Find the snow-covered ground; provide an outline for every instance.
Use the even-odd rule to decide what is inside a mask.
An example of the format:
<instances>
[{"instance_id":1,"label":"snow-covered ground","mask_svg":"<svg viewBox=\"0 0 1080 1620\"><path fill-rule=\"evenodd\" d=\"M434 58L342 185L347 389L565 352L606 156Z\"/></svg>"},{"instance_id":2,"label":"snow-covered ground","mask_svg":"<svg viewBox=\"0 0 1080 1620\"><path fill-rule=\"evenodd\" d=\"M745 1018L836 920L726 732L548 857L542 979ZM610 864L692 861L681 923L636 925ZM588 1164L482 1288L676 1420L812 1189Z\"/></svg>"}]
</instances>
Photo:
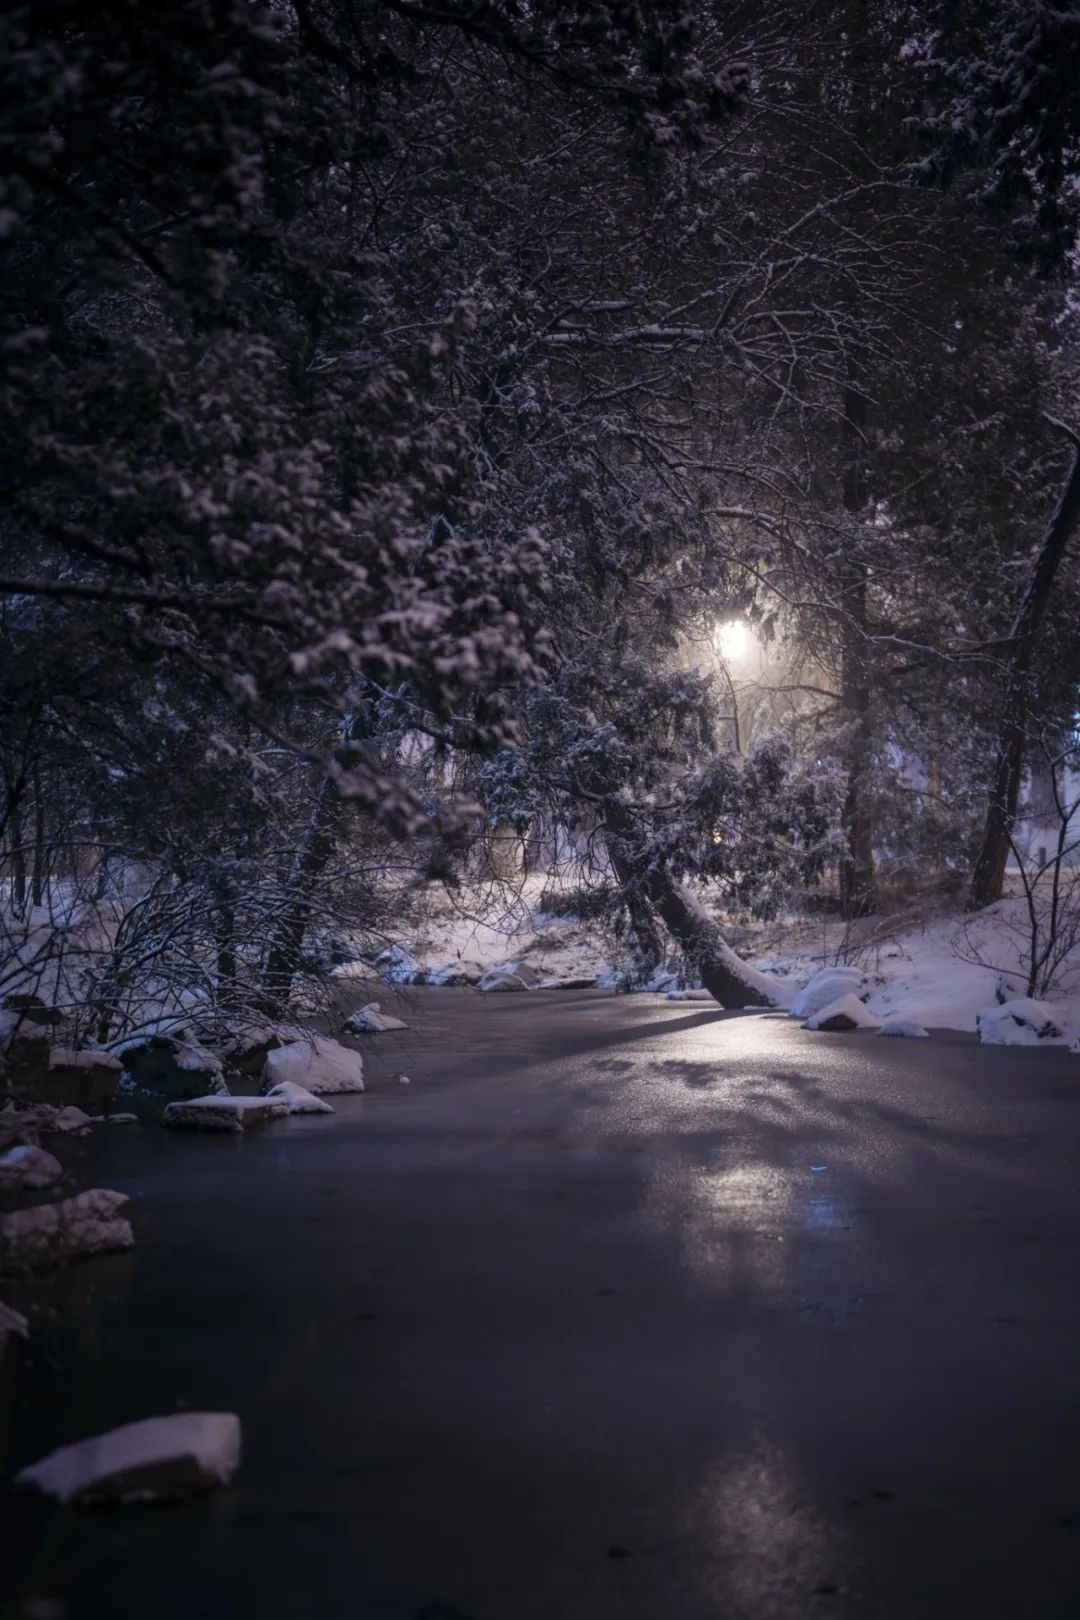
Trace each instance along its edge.
<instances>
[{"instance_id":1,"label":"snow-covered ground","mask_svg":"<svg viewBox=\"0 0 1080 1620\"><path fill-rule=\"evenodd\" d=\"M848 929L836 919L791 918L754 929L737 928L729 934L748 963L779 980L779 1002L789 1004L801 986L824 966L857 968L867 1009L878 1022L898 1018L926 1028L976 1032L978 1013L998 1003L998 995L1023 996L1026 976L1023 967L1023 898L1015 895L974 916L960 911L867 918ZM592 979L601 987L617 985L625 976L627 964L600 931L575 919L552 916L539 910L540 897L551 881L537 878L524 884L510 905L500 908L495 895L433 909L418 935L403 939L381 958L380 972L392 982L473 982L493 968L530 967L542 985ZM1049 996L1067 1041L1080 1032L1080 954L1066 962L1059 982ZM669 992L694 988L694 982L678 979L678 962L673 957L645 988ZM359 962L338 970L343 978L366 971Z\"/></svg>"}]
</instances>

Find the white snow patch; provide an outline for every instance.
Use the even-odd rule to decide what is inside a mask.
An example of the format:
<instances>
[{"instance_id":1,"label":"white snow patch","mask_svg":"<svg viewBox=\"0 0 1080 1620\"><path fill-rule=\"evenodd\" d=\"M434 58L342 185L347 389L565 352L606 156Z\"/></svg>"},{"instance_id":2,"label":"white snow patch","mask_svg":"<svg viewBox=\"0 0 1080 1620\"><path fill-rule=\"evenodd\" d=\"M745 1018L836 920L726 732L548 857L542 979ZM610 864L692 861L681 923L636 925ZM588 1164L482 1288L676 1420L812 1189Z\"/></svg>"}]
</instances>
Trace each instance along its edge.
<instances>
[{"instance_id":1,"label":"white snow patch","mask_svg":"<svg viewBox=\"0 0 1080 1620\"><path fill-rule=\"evenodd\" d=\"M316 1095L363 1092L363 1061L360 1054L329 1038L314 1036L274 1050L267 1054L263 1072L264 1086L272 1086L289 1080Z\"/></svg>"},{"instance_id":2,"label":"white snow patch","mask_svg":"<svg viewBox=\"0 0 1080 1620\"><path fill-rule=\"evenodd\" d=\"M915 1020L898 1015L892 1015L883 1022L877 1032L879 1036L887 1036L905 1038L926 1038L928 1034L927 1030Z\"/></svg>"},{"instance_id":3,"label":"white snow patch","mask_svg":"<svg viewBox=\"0 0 1080 1620\"><path fill-rule=\"evenodd\" d=\"M481 994L516 992L524 992L533 988L518 973L502 968L490 969L479 981L476 988Z\"/></svg>"},{"instance_id":4,"label":"white snow patch","mask_svg":"<svg viewBox=\"0 0 1080 1620\"><path fill-rule=\"evenodd\" d=\"M847 966L833 966L820 969L794 996L789 1009L791 1017L798 1019L808 1019L835 1000L847 994L854 994L863 986L864 976L858 968Z\"/></svg>"},{"instance_id":5,"label":"white snow patch","mask_svg":"<svg viewBox=\"0 0 1080 1620\"><path fill-rule=\"evenodd\" d=\"M280 1081L266 1093L266 1097L282 1099L286 1102L289 1114L318 1113L334 1113L332 1106L305 1088L291 1081Z\"/></svg>"},{"instance_id":6,"label":"white snow patch","mask_svg":"<svg viewBox=\"0 0 1080 1620\"><path fill-rule=\"evenodd\" d=\"M83 1130L91 1124L91 1116L77 1106L69 1105L56 1111L50 1119L43 1120L41 1129L65 1133Z\"/></svg>"},{"instance_id":7,"label":"white snow patch","mask_svg":"<svg viewBox=\"0 0 1080 1620\"><path fill-rule=\"evenodd\" d=\"M0 1349L8 1337L17 1336L26 1340L29 1336L29 1324L27 1318L17 1311L0 1302Z\"/></svg>"},{"instance_id":8,"label":"white snow patch","mask_svg":"<svg viewBox=\"0 0 1080 1620\"><path fill-rule=\"evenodd\" d=\"M119 1059L107 1051L92 1049L77 1049L59 1046L53 1046L49 1054L49 1069L61 1067L92 1068L104 1068L117 1071L122 1071L122 1064Z\"/></svg>"},{"instance_id":9,"label":"white snow patch","mask_svg":"<svg viewBox=\"0 0 1080 1620\"><path fill-rule=\"evenodd\" d=\"M213 1093L199 1098L175 1101L167 1105L162 1116L162 1125L175 1129L216 1130L238 1132L283 1116L290 1111L284 1098L224 1095Z\"/></svg>"},{"instance_id":10,"label":"white snow patch","mask_svg":"<svg viewBox=\"0 0 1080 1620\"><path fill-rule=\"evenodd\" d=\"M129 1248L135 1244L130 1222L120 1212L129 1204L126 1194L106 1189L91 1189L59 1202L17 1211L0 1219L0 1246L12 1264L24 1267L59 1264L81 1256Z\"/></svg>"},{"instance_id":11,"label":"white snow patch","mask_svg":"<svg viewBox=\"0 0 1080 1620\"><path fill-rule=\"evenodd\" d=\"M55 1157L39 1147L24 1144L15 1146L0 1154L0 1186L11 1186L33 1188L45 1188L62 1175L62 1166Z\"/></svg>"},{"instance_id":12,"label":"white snow patch","mask_svg":"<svg viewBox=\"0 0 1080 1620\"><path fill-rule=\"evenodd\" d=\"M345 1022L345 1029L351 1033L373 1033L404 1029L408 1027L404 1021L382 1012L379 1002L371 1002L354 1011Z\"/></svg>"},{"instance_id":13,"label":"white snow patch","mask_svg":"<svg viewBox=\"0 0 1080 1620\"><path fill-rule=\"evenodd\" d=\"M674 1002L706 1002L718 1006L715 997L707 990L703 988L691 988L687 989L674 989L666 992L666 1000Z\"/></svg>"},{"instance_id":14,"label":"white snow patch","mask_svg":"<svg viewBox=\"0 0 1080 1620\"><path fill-rule=\"evenodd\" d=\"M1062 1010L1049 1003L1024 997L1019 997L980 1011L977 1016L977 1025L980 1041L984 1044L1017 1046L1037 1044L1044 1041L1058 1042L1063 1036L1065 1021Z\"/></svg>"},{"instance_id":15,"label":"white snow patch","mask_svg":"<svg viewBox=\"0 0 1080 1620\"><path fill-rule=\"evenodd\" d=\"M864 1003L852 992L841 996L816 1012L806 1020L804 1027L811 1030L878 1029L880 1021L869 1013Z\"/></svg>"},{"instance_id":16,"label":"white snow patch","mask_svg":"<svg viewBox=\"0 0 1080 1620\"><path fill-rule=\"evenodd\" d=\"M63 1503L124 1503L160 1500L193 1494L229 1482L240 1463L241 1426L236 1414L215 1412L183 1412L136 1422L55 1451L15 1476L17 1484L31 1486Z\"/></svg>"}]
</instances>

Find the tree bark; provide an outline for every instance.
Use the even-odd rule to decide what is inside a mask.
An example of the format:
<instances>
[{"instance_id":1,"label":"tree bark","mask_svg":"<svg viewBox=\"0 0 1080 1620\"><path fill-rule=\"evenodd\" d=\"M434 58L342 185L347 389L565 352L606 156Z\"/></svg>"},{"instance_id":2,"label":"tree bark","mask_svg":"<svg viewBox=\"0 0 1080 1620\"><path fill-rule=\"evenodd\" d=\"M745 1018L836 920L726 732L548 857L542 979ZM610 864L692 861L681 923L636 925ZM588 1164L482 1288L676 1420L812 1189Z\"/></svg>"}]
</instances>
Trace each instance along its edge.
<instances>
[{"instance_id":1,"label":"tree bark","mask_svg":"<svg viewBox=\"0 0 1080 1620\"><path fill-rule=\"evenodd\" d=\"M841 705L849 721L845 795L842 814L844 849L838 874L842 915L851 919L875 910L875 889L872 821L868 804L872 751L870 708L871 693L867 609L867 576L865 564L853 558L843 572L841 643ZM852 520L864 510L866 499L864 465L866 398L852 380L844 389L843 414L845 453L842 506Z\"/></svg>"},{"instance_id":2,"label":"tree bark","mask_svg":"<svg viewBox=\"0 0 1080 1620\"><path fill-rule=\"evenodd\" d=\"M33 775L34 801L34 848L31 887L32 906L39 907L43 904L44 892L46 824L45 803L39 771L35 768Z\"/></svg>"},{"instance_id":3,"label":"tree bark","mask_svg":"<svg viewBox=\"0 0 1080 1620\"><path fill-rule=\"evenodd\" d=\"M263 1000L275 1013L286 1007L300 962L304 934L310 914L313 888L322 875L331 857L344 804L333 782L328 776L322 783L307 832L293 859L287 878L288 896L286 907L271 936L262 975L261 985Z\"/></svg>"},{"instance_id":4,"label":"tree bark","mask_svg":"<svg viewBox=\"0 0 1080 1620\"><path fill-rule=\"evenodd\" d=\"M636 832L630 812L618 800L605 801L604 820L607 846L617 878L624 888L644 898L700 973L702 984L726 1010L777 1005L764 977L746 965L726 943L719 930L694 899L663 870L647 865L638 854Z\"/></svg>"},{"instance_id":5,"label":"tree bark","mask_svg":"<svg viewBox=\"0 0 1080 1620\"><path fill-rule=\"evenodd\" d=\"M23 838L21 807L17 799L10 804L8 822L10 845L10 861L12 876L12 897L16 916L21 918L25 915L27 892L27 879L25 853Z\"/></svg>"},{"instance_id":6,"label":"tree bark","mask_svg":"<svg viewBox=\"0 0 1080 1620\"><path fill-rule=\"evenodd\" d=\"M1073 445L1073 462L1034 562L1010 634L1011 649L1002 692L1001 721L982 843L973 871L970 898L972 908L986 906L1001 898L1020 790L1029 707L1030 672L1037 639L1050 600L1058 568L1080 521L1080 440L1071 430L1065 429Z\"/></svg>"}]
</instances>

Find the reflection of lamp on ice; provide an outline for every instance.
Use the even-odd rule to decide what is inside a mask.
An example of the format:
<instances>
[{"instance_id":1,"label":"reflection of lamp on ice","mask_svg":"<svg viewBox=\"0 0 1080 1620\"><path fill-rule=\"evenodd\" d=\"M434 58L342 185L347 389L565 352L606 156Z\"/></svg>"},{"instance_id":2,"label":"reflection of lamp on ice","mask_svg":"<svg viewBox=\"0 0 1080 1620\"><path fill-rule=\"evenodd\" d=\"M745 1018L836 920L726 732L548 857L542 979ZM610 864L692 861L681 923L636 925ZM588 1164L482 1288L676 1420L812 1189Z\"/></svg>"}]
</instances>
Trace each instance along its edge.
<instances>
[{"instance_id":1,"label":"reflection of lamp on ice","mask_svg":"<svg viewBox=\"0 0 1080 1620\"><path fill-rule=\"evenodd\" d=\"M713 638L718 663L728 687L732 708L733 741L736 752L741 754L741 743L738 699L730 667L732 665L746 664L757 649L757 642L751 629L743 620L733 619L717 625Z\"/></svg>"}]
</instances>

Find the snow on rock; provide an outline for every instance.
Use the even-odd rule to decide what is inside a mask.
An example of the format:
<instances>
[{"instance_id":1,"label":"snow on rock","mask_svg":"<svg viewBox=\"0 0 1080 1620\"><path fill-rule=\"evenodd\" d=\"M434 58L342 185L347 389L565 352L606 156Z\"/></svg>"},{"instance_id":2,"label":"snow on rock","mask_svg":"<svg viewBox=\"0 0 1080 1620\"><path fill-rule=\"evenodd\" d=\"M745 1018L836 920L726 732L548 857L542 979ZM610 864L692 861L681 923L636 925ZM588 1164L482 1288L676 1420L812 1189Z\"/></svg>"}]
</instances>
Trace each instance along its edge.
<instances>
[{"instance_id":1,"label":"snow on rock","mask_svg":"<svg viewBox=\"0 0 1080 1620\"><path fill-rule=\"evenodd\" d=\"M400 1085L411 1085L411 1080L409 1076L404 1074L399 1074L396 1079Z\"/></svg>"},{"instance_id":2,"label":"snow on rock","mask_svg":"<svg viewBox=\"0 0 1080 1620\"><path fill-rule=\"evenodd\" d=\"M50 1069L62 1067L107 1069L119 1072L123 1068L120 1059L109 1052L95 1049L76 1049L53 1045L49 1053L49 1065Z\"/></svg>"},{"instance_id":3,"label":"snow on rock","mask_svg":"<svg viewBox=\"0 0 1080 1620\"><path fill-rule=\"evenodd\" d=\"M161 1500L196 1494L229 1482L240 1463L241 1427L236 1414L215 1412L183 1412L133 1423L55 1451L15 1476L17 1484L33 1487L63 1503L116 1504Z\"/></svg>"},{"instance_id":4,"label":"snow on rock","mask_svg":"<svg viewBox=\"0 0 1080 1620\"><path fill-rule=\"evenodd\" d=\"M450 961L438 962L424 970L423 975L426 983L435 986L447 986L476 985L485 972L482 965L471 959L455 959Z\"/></svg>"},{"instance_id":5,"label":"snow on rock","mask_svg":"<svg viewBox=\"0 0 1080 1620\"><path fill-rule=\"evenodd\" d=\"M927 1038L928 1034L927 1030L914 1019L898 1015L893 1015L884 1020L877 1032L879 1036L887 1036L905 1038Z\"/></svg>"},{"instance_id":6,"label":"snow on rock","mask_svg":"<svg viewBox=\"0 0 1080 1620\"><path fill-rule=\"evenodd\" d=\"M39 1147L23 1144L12 1147L0 1154L0 1187L7 1186L24 1187L33 1189L46 1187L59 1178L62 1173L62 1166L55 1157Z\"/></svg>"},{"instance_id":7,"label":"snow on rock","mask_svg":"<svg viewBox=\"0 0 1080 1620\"><path fill-rule=\"evenodd\" d=\"M373 1033L407 1029L407 1024L401 1020L382 1012L378 1002L371 1002L356 1010L347 1019L344 1027L346 1031L353 1034L362 1033Z\"/></svg>"},{"instance_id":8,"label":"snow on rock","mask_svg":"<svg viewBox=\"0 0 1080 1620\"><path fill-rule=\"evenodd\" d=\"M134 1247L134 1237L130 1223L122 1213L129 1201L125 1194L107 1189L90 1189L60 1202L41 1205L7 1214L0 1221L0 1253L8 1264L16 1268L29 1269L61 1264L78 1257Z\"/></svg>"},{"instance_id":9,"label":"snow on rock","mask_svg":"<svg viewBox=\"0 0 1080 1620\"><path fill-rule=\"evenodd\" d=\"M118 1112L104 1116L104 1122L110 1125L121 1125L136 1124L140 1122L137 1114L129 1112Z\"/></svg>"},{"instance_id":10,"label":"snow on rock","mask_svg":"<svg viewBox=\"0 0 1080 1620\"><path fill-rule=\"evenodd\" d=\"M1025 997L1017 997L978 1012L976 1021L980 1042L984 1044L1007 1045L1033 1045L1042 1040L1059 1040L1063 1032L1061 1016L1058 1010L1050 1004Z\"/></svg>"},{"instance_id":11,"label":"snow on rock","mask_svg":"<svg viewBox=\"0 0 1080 1620\"><path fill-rule=\"evenodd\" d=\"M360 1092L364 1090L362 1056L330 1038L314 1036L268 1052L263 1072L264 1090L288 1080L317 1095Z\"/></svg>"},{"instance_id":12,"label":"snow on rock","mask_svg":"<svg viewBox=\"0 0 1080 1620\"><path fill-rule=\"evenodd\" d=\"M112 1050L122 1059L124 1071L120 1083L120 1091L184 1100L211 1092L227 1095L222 1059L189 1037L183 1029L171 1033L142 1031L113 1046Z\"/></svg>"},{"instance_id":13,"label":"snow on rock","mask_svg":"<svg viewBox=\"0 0 1080 1620\"><path fill-rule=\"evenodd\" d=\"M20 1337L26 1340L29 1336L29 1324L27 1318L12 1308L0 1303L0 1349L2 1349L9 1337Z\"/></svg>"},{"instance_id":14,"label":"snow on rock","mask_svg":"<svg viewBox=\"0 0 1080 1620\"><path fill-rule=\"evenodd\" d=\"M242 1131L284 1116L290 1111L284 1098L255 1097L222 1095L214 1093L201 1098L180 1100L167 1104L162 1117L162 1124L171 1129Z\"/></svg>"},{"instance_id":15,"label":"snow on rock","mask_svg":"<svg viewBox=\"0 0 1080 1620\"><path fill-rule=\"evenodd\" d=\"M690 988L688 989L673 989L666 992L666 999L675 1002L702 1002L711 1003L715 1006L719 1004L708 990L701 988Z\"/></svg>"},{"instance_id":16,"label":"snow on rock","mask_svg":"<svg viewBox=\"0 0 1080 1620\"><path fill-rule=\"evenodd\" d=\"M846 995L854 995L863 985L863 975L859 969L846 966L835 966L821 969L795 995L789 1008L791 1017L798 1019L808 1019L833 1002Z\"/></svg>"},{"instance_id":17,"label":"snow on rock","mask_svg":"<svg viewBox=\"0 0 1080 1620\"><path fill-rule=\"evenodd\" d=\"M381 977L389 984L409 984L417 982L423 977L423 971L416 959L411 953L397 945L386 948L378 953L374 959L374 963Z\"/></svg>"},{"instance_id":18,"label":"snow on rock","mask_svg":"<svg viewBox=\"0 0 1080 1620\"><path fill-rule=\"evenodd\" d=\"M289 1114L318 1113L334 1113L332 1106L302 1086L290 1081L281 1081L265 1093L268 1098L282 1099L287 1103Z\"/></svg>"},{"instance_id":19,"label":"snow on rock","mask_svg":"<svg viewBox=\"0 0 1080 1620\"><path fill-rule=\"evenodd\" d=\"M76 1106L70 1105L57 1110L50 1119L43 1120L41 1129L64 1133L80 1131L91 1125L91 1116Z\"/></svg>"},{"instance_id":20,"label":"snow on rock","mask_svg":"<svg viewBox=\"0 0 1080 1620\"><path fill-rule=\"evenodd\" d=\"M567 990L590 989L596 988L598 983L598 975L572 975L562 978L550 978L541 980L535 987L542 990Z\"/></svg>"},{"instance_id":21,"label":"snow on rock","mask_svg":"<svg viewBox=\"0 0 1080 1620\"><path fill-rule=\"evenodd\" d=\"M862 1001L852 991L842 995L819 1010L806 1020L804 1028L820 1031L876 1030L881 1022L870 1014Z\"/></svg>"},{"instance_id":22,"label":"snow on rock","mask_svg":"<svg viewBox=\"0 0 1080 1620\"><path fill-rule=\"evenodd\" d=\"M533 987L519 974L500 968L490 970L478 981L477 990L483 994L529 991Z\"/></svg>"}]
</instances>

